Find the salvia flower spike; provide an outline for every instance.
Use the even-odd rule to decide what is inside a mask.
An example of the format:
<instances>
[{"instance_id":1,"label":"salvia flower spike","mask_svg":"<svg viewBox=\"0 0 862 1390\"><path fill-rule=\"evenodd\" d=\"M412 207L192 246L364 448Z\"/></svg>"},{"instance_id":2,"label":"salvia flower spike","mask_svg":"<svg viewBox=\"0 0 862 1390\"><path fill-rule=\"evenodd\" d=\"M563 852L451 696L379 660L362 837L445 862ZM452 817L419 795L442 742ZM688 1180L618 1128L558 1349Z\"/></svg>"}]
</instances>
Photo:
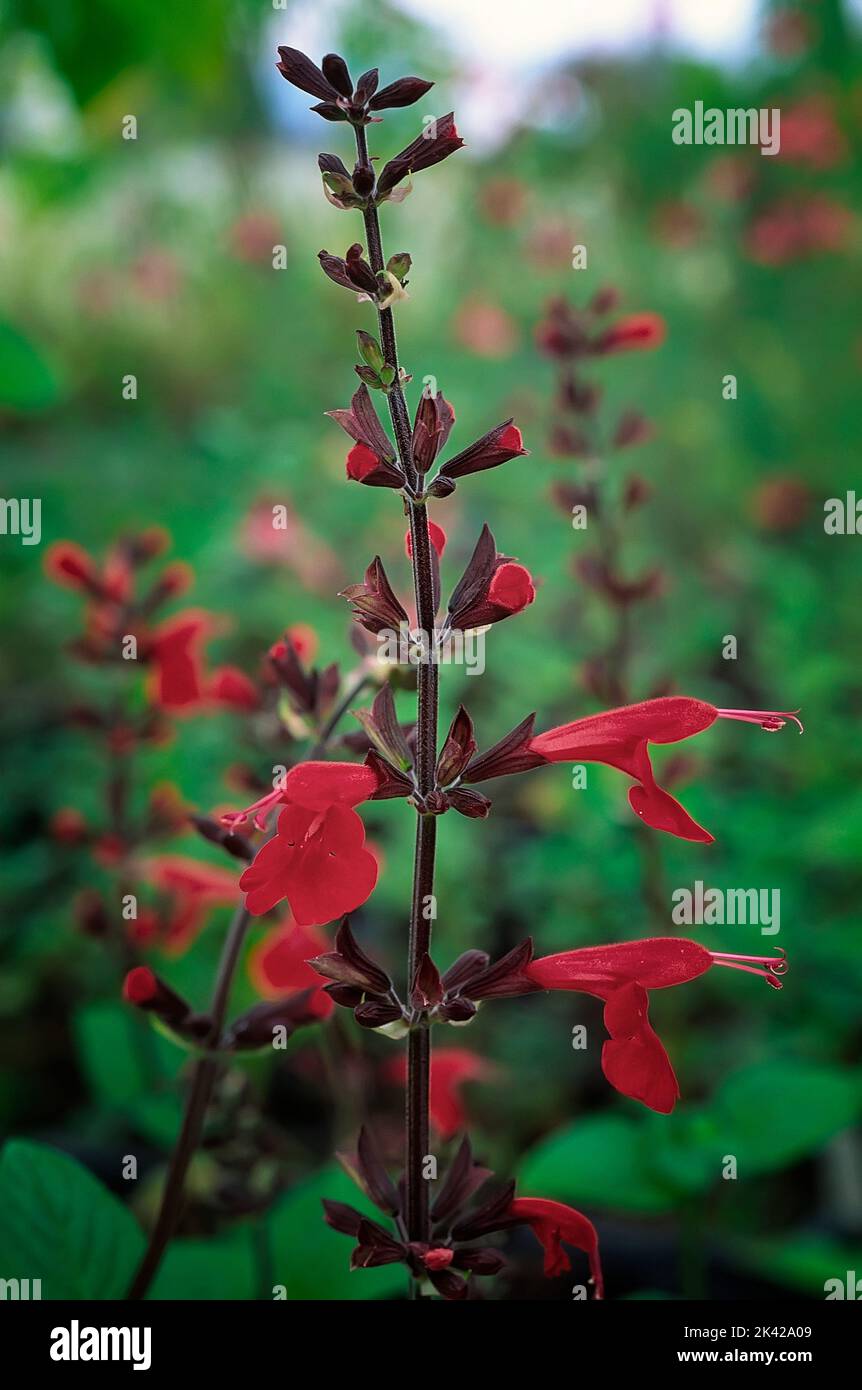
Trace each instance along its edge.
<instances>
[{"instance_id":1,"label":"salvia flower spike","mask_svg":"<svg viewBox=\"0 0 862 1390\"><path fill-rule=\"evenodd\" d=\"M645 825L704 844L713 839L655 779L649 745L676 743L703 732L719 718L753 723L775 733L799 713L722 708L689 696L669 696L611 709L535 734L532 714L482 754L469 712L460 706L438 751L438 663L419 664L416 726L400 724L391 684L384 683L369 709L354 708L375 661L364 656L361 683L340 701L337 668L307 672L291 640L271 647L269 675L281 698L321 733L311 753L246 809L196 821L205 839L220 845L251 819L266 835L261 843L236 837L240 858L255 855L238 881L246 896L226 942L210 1014L198 1014L146 966L132 969L123 988L128 1002L209 1049L239 1050L265 1044L273 1028L292 1029L328 1018L337 1006L352 1008L357 1024L407 1040L406 1052L384 1066L384 1077L407 1085L405 1172L394 1180L367 1128L361 1129L351 1170L392 1229L341 1202L324 1201L326 1223L355 1240L352 1268L402 1263L417 1286L456 1301L468 1297L472 1277L496 1275L505 1263L499 1250L471 1243L520 1225L529 1227L543 1248L545 1274L554 1278L571 1268L566 1244L586 1254L596 1299L605 1294L597 1232L586 1215L553 1199L517 1195L512 1181L485 1194L487 1173L464 1138L432 1206L424 1173L432 1120L442 1138L454 1138L467 1120L466 1084L499 1081L500 1072L476 1052L452 1046L431 1051L431 1026L466 1025L485 1003L547 990L581 991L604 1003L603 1072L616 1090L660 1113L670 1113L680 1093L676 1074L649 1017L650 991L689 983L717 965L759 976L778 989L787 966L783 952L755 955L712 950L693 940L664 937L576 948L536 959L530 937L492 962L484 951L469 948L442 974L431 957L431 922L422 909L434 889L437 816L451 808L478 820L488 815L490 802L468 784L569 760L605 763L630 777L629 803ZM376 173L366 133L379 111L420 101L433 84L415 76L400 78L381 88L376 67L354 78L342 56L330 52L319 63L287 46L279 48L279 71L291 84L319 100L313 109L326 120L353 127L355 161L325 152L318 158L327 200L340 211L362 215L365 234L341 255L320 252L324 274L377 314L377 333L357 328L359 386L348 407L328 412L352 440L345 466L348 481L397 490L409 523L407 541L418 631L434 633L440 602L446 533L428 518L428 502L444 501L465 478L527 455L519 427L509 418L439 465L455 422L455 409L439 391L422 393L411 425L403 388L411 379L399 362L392 315L413 265L407 251L384 257L377 207L405 197L411 176L439 164L464 145L451 112L435 120ZM402 1005L387 970L361 948L345 915L367 902L379 871L356 806L388 798L404 798L417 816L407 975L408 998ZM257 686L233 668L208 669L202 647L212 631L210 616L191 610L140 633L156 707L189 713L216 702L253 714L261 707ZM450 635L514 617L535 601L537 588L528 569L498 550L492 532L484 525L472 556L450 598L443 629ZM665 337L664 321L652 314L632 314L606 326L592 321L617 307L608 294L596 296L585 321L557 306L540 332L540 347L552 356L578 357L654 347ZM249 917L268 913L285 900L293 916L264 946L265 962L281 950L286 997L261 1002L226 1026L225 1003ZM76 547L65 546L48 557L53 577L97 606L107 629L124 631L135 551L127 547L104 572ZM185 1128L149 1249L130 1295L146 1293L181 1207L182 1183L197 1140L188 1141L190 1118L203 1123L214 1073L198 1065L187 1105ZM376 555L361 581L342 590L358 626L374 636L410 624L410 617ZM340 716L352 708L362 727L364 763L321 761ZM150 602L176 596L186 579L166 573ZM208 902L222 902L222 883L201 867ZM189 897L189 868L162 862L158 871L179 875ZM332 949L316 928L341 918ZM370 390L388 410L392 439L380 422ZM622 442L642 434L643 422L627 420ZM612 590L611 576L581 576ZM595 406L590 393L576 403L585 413Z\"/></svg>"}]
</instances>

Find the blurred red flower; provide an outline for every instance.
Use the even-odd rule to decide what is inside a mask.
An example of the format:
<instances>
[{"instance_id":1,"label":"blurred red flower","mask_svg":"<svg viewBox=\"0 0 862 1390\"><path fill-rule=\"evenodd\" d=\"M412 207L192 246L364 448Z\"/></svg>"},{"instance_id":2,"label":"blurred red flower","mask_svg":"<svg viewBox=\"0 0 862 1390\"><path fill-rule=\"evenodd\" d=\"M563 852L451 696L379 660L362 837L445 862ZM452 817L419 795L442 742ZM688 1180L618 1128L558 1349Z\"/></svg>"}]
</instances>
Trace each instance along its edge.
<instances>
[{"instance_id":1,"label":"blurred red flower","mask_svg":"<svg viewBox=\"0 0 862 1390\"><path fill-rule=\"evenodd\" d=\"M203 926L210 910L215 906L236 905L239 889L236 873L201 861L178 855L162 855L141 861L141 877L169 899L168 912L162 923L163 943L167 950L177 953L189 946Z\"/></svg>"},{"instance_id":2,"label":"blurred red flower","mask_svg":"<svg viewBox=\"0 0 862 1390\"><path fill-rule=\"evenodd\" d=\"M430 1074L429 1110L431 1121L443 1139L449 1139L468 1123L468 1116L461 1089L466 1082L493 1080L498 1074L497 1069L480 1055L466 1048L437 1048L432 1050ZM407 1074L407 1058L402 1055L388 1062L385 1069L386 1077L396 1084L404 1084Z\"/></svg>"},{"instance_id":3,"label":"blurred red flower","mask_svg":"<svg viewBox=\"0 0 862 1390\"><path fill-rule=\"evenodd\" d=\"M313 987L314 991L308 1002L310 1011L322 1019L327 1018L336 1006L325 990L320 977L306 961L332 948L324 935L318 931L289 922L270 931L251 949L248 965L249 975L259 993L267 999L279 999Z\"/></svg>"}]
</instances>

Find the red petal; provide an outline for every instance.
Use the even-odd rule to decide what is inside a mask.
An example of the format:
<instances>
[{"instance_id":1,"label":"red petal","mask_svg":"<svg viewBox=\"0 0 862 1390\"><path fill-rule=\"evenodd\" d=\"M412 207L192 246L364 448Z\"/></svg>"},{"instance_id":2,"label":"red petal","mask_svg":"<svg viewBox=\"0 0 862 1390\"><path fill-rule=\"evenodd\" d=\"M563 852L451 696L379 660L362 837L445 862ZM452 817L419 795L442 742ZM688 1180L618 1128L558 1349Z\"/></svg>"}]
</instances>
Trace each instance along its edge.
<instances>
[{"instance_id":1,"label":"red petal","mask_svg":"<svg viewBox=\"0 0 862 1390\"><path fill-rule=\"evenodd\" d=\"M346 468L347 475L351 480L360 481L379 466L382 462L378 455L365 445L361 443L356 443L349 452L347 457Z\"/></svg>"},{"instance_id":2,"label":"red petal","mask_svg":"<svg viewBox=\"0 0 862 1390\"><path fill-rule=\"evenodd\" d=\"M290 805L280 814L277 835L260 849L256 858L242 876L239 886L248 893L247 906L252 915L261 915L286 897L297 924L305 926L326 923L358 907L369 897L375 886L378 872L376 859L364 846L364 826L355 812L344 806L331 806L321 814L299 806Z\"/></svg>"},{"instance_id":3,"label":"red petal","mask_svg":"<svg viewBox=\"0 0 862 1390\"><path fill-rule=\"evenodd\" d=\"M580 719L538 735L531 742L531 748L551 761L567 761L571 758L591 759L588 749L597 750L592 760L609 761L598 750L623 749L643 739L656 743L672 743L687 738L708 728L717 717L716 707L692 697L674 696L641 702Z\"/></svg>"},{"instance_id":4,"label":"red petal","mask_svg":"<svg viewBox=\"0 0 862 1390\"><path fill-rule=\"evenodd\" d=\"M604 1012L604 1022L612 1038L603 1045L602 1068L609 1082L623 1094L662 1114L671 1113L680 1094L677 1079L664 1047L649 1023L647 991L637 984L631 982L609 996Z\"/></svg>"},{"instance_id":5,"label":"red petal","mask_svg":"<svg viewBox=\"0 0 862 1390\"><path fill-rule=\"evenodd\" d=\"M529 571L522 565L510 562L500 566L492 578L487 597L488 602L504 608L508 613L515 614L533 602L535 598L535 588Z\"/></svg>"},{"instance_id":6,"label":"red petal","mask_svg":"<svg viewBox=\"0 0 862 1390\"><path fill-rule=\"evenodd\" d=\"M702 843L714 843L714 838L711 833L697 823L674 797L658 786L653 777L640 785L631 787L629 791L629 802L636 814L650 827L690 841Z\"/></svg>"},{"instance_id":7,"label":"red petal","mask_svg":"<svg viewBox=\"0 0 862 1390\"><path fill-rule=\"evenodd\" d=\"M704 973L713 963L711 953L699 943L686 938L660 937L594 947L579 948L534 960L524 969L527 976L546 989L578 990L604 998L623 983L635 982L646 988L662 988L684 983Z\"/></svg>"},{"instance_id":8,"label":"red petal","mask_svg":"<svg viewBox=\"0 0 862 1390\"><path fill-rule=\"evenodd\" d=\"M310 809L323 809L337 804L354 806L369 798L379 785L377 774L365 764L334 762L312 762L298 763L287 775L284 796L289 802Z\"/></svg>"},{"instance_id":9,"label":"red petal","mask_svg":"<svg viewBox=\"0 0 862 1390\"><path fill-rule=\"evenodd\" d=\"M235 667L227 666L214 671L207 694L215 701L241 711L255 711L260 703L257 690L253 682L242 671Z\"/></svg>"}]
</instances>

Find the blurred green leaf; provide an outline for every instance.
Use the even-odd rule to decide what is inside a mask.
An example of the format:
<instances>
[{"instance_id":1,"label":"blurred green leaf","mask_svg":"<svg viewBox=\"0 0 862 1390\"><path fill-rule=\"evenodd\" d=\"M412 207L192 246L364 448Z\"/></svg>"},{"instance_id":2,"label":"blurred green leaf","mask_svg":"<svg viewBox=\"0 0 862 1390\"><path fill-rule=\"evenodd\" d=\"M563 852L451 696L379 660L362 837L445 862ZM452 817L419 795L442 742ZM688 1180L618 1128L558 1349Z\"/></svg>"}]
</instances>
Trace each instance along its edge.
<instances>
[{"instance_id":1,"label":"blurred green leaf","mask_svg":"<svg viewBox=\"0 0 862 1390\"><path fill-rule=\"evenodd\" d=\"M798 1235L790 1238L783 1236L779 1239L736 1241L729 1245L735 1258L742 1264L764 1276L800 1290L813 1297L824 1298L826 1281L833 1279L845 1281L848 1272L854 1272L854 1278L862 1278L862 1242L855 1249L825 1237Z\"/></svg>"},{"instance_id":2,"label":"blurred green leaf","mask_svg":"<svg viewBox=\"0 0 862 1390\"><path fill-rule=\"evenodd\" d=\"M173 1083L187 1056L161 1033L150 1027L149 1022L121 1004L110 1001L88 1005L76 1012L74 1026L82 1065L94 1100L106 1108L121 1113L136 1130L168 1148L176 1136L180 1119L181 1101Z\"/></svg>"},{"instance_id":3,"label":"blurred green leaf","mask_svg":"<svg viewBox=\"0 0 862 1390\"><path fill-rule=\"evenodd\" d=\"M641 1125L620 1114L603 1117L588 1117L552 1134L527 1153L518 1170L518 1189L520 1194L548 1197L583 1205L593 1204L631 1212L660 1212L673 1206L673 1196L670 1188L651 1173Z\"/></svg>"},{"instance_id":4,"label":"blurred green leaf","mask_svg":"<svg viewBox=\"0 0 862 1390\"><path fill-rule=\"evenodd\" d=\"M838 1068L786 1061L770 1061L739 1071L720 1087L711 1107L720 1148L737 1158L740 1176L769 1171L792 1163L823 1145L830 1138L853 1123L862 1108L862 1097L857 1079Z\"/></svg>"},{"instance_id":5,"label":"blurred green leaf","mask_svg":"<svg viewBox=\"0 0 862 1390\"><path fill-rule=\"evenodd\" d=\"M144 1238L131 1213L97 1179L73 1159L49 1147L15 1139L7 1144L0 1159L0 1264L4 1277L41 1279L44 1299L121 1299L144 1248Z\"/></svg>"},{"instance_id":6,"label":"blurred green leaf","mask_svg":"<svg viewBox=\"0 0 862 1390\"><path fill-rule=\"evenodd\" d=\"M10 324L0 322L0 407L27 412L45 410L56 403L61 394L58 376L46 357L39 348Z\"/></svg>"},{"instance_id":7,"label":"blurred green leaf","mask_svg":"<svg viewBox=\"0 0 862 1390\"><path fill-rule=\"evenodd\" d=\"M396 1295L406 1290L407 1272L403 1266L396 1265L366 1270L350 1271L351 1239L325 1225L321 1203L323 1197L350 1204L386 1225L386 1221L338 1165L331 1165L284 1197L269 1217L274 1283L284 1285L289 1300L365 1300Z\"/></svg>"},{"instance_id":8,"label":"blurred green leaf","mask_svg":"<svg viewBox=\"0 0 862 1390\"><path fill-rule=\"evenodd\" d=\"M226 1235L208 1239L176 1240L170 1246L148 1297L159 1300L229 1299L248 1300L255 1296L256 1277L255 1269L254 1233L252 1227L243 1227Z\"/></svg>"}]
</instances>

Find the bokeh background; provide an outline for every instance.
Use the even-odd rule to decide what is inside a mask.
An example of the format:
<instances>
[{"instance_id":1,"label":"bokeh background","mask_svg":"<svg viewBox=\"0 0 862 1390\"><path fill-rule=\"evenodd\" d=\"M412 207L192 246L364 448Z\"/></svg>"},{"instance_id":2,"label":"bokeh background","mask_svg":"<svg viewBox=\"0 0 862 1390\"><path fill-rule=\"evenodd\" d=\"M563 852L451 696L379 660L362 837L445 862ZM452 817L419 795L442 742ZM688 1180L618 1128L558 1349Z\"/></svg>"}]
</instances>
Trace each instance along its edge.
<instances>
[{"instance_id":1,"label":"bokeh background","mask_svg":"<svg viewBox=\"0 0 862 1390\"><path fill-rule=\"evenodd\" d=\"M661 591L636 610L628 677L634 698L673 688L725 705L804 710L806 736L724 724L687 746L677 794L717 838L707 848L663 837L647 851L618 773L591 768L587 790L574 791L565 765L494 786L490 821L441 821L435 958L444 966L469 944L500 953L531 932L540 952L671 931L671 890L695 884L781 890L781 935L741 926L691 928L712 949L754 953L779 943L792 962L783 992L727 970L653 997L652 1017L677 1067L684 1100L665 1118L613 1093L600 1073L601 1006L574 995L489 1005L456 1039L495 1068L463 1091L478 1154L528 1192L574 1202L600 1227L610 1297L823 1298L825 1281L862 1267L859 862L862 840L859 537L824 534L824 502L857 486L862 357L858 150L862 131L859 12L837 0L775 5L539 4L541 19L468 0L452 6L200 0L181 6L7 0L0 11L3 169L0 179L0 393L5 497L42 497L42 546L2 537L4 799L0 1110L2 1131L71 1155L145 1224L151 1219L179 1114L187 1059L118 999L124 952L81 928L80 894L111 883L104 856L58 838L56 812L71 806L106 832L104 746L68 719L71 706L113 699L121 678L71 659L81 606L41 571L47 545L68 538L101 555L118 535L163 525L196 578L188 601L226 617L213 652L251 674L285 626L310 625L323 663L354 661L340 589L379 551L400 587L407 584L402 517L390 494L344 482L344 439L322 412L346 404L354 387L352 334L371 314L319 274L317 250L343 252L361 225L323 200L315 161L322 149L348 156L344 128L322 124L273 69L276 43L345 53L354 72L379 64L385 81L413 70L439 83L425 102L372 128L373 148L386 158L413 138L422 115L455 109L468 147L381 214L387 250L412 253L411 299L398 312L401 355L417 386L430 373L456 408L455 448L514 413L531 456L467 481L433 513L449 534L443 581L455 582L484 519L541 583L536 604L488 634L485 675L443 668L444 719L465 699L486 745L536 708L541 727L596 710L593 663L612 637L614 613L573 569L592 544L559 507L560 489L598 476L612 497L634 468L653 497L620 518L625 573L661 569ZM348 1240L322 1227L318 1197L352 1198L334 1158L367 1112L395 1155L401 1102L383 1074L394 1047L344 1018L298 1035L287 1056L257 1058L229 1071L191 1181L191 1205L155 1288L157 1297L265 1298L280 1283L291 1298L400 1297L399 1270L348 1274ZM534 341L549 298L580 305L611 284L628 312L655 311L668 322L664 345L591 366L608 422L630 407L649 417L654 436L634 451L575 459L553 449L555 369ZM132 798L138 814L165 782L197 811L238 803L235 764L268 778L273 758L251 722L221 714L179 721L171 741L135 751ZM36 1274L25 1228L45 1239L45 1296L117 1294L135 1249L106 1274L69 1222L62 1260L20 1192L0 1202L1 1276ZM401 977L413 818L391 801L362 810L382 863L380 887L356 919L357 935ZM673 145L670 112L694 104L782 108L782 152ZM221 906L183 953L133 947L189 998L204 1005L230 908ZM570 1299L573 1275L545 1284L538 1251L525 1236L492 1296ZM87 1179L28 1149L31 1181L73 1203ZM157 847L230 869L236 864L181 826ZM292 525L273 541L259 519L274 502L288 506ZM256 999L254 977L242 968L235 1007ZM574 1024L588 1025L590 1048L572 1050ZM588 269L572 270L572 245L587 245ZM725 1154L738 1157L739 1179L721 1180ZM139 1158L138 1182L121 1177L127 1154ZM137 376L138 400L122 399L124 374ZM722 399L725 374L738 376L738 399ZM737 660L721 658L726 634L738 638ZM120 138L126 115L137 117L137 140Z\"/></svg>"}]
</instances>

